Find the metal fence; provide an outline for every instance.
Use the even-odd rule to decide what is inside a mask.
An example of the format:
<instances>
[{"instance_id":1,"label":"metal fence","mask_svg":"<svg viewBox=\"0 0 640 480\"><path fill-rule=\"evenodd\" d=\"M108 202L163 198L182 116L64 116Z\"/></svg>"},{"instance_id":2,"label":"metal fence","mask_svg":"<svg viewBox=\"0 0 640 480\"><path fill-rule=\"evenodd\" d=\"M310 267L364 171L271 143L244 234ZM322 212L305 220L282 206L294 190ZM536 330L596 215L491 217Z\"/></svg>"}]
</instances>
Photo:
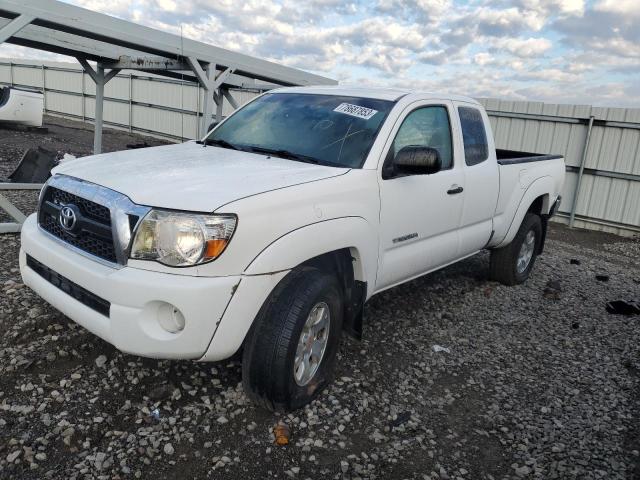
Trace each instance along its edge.
<instances>
[{"instance_id":1,"label":"metal fence","mask_svg":"<svg viewBox=\"0 0 640 480\"><path fill-rule=\"evenodd\" d=\"M567 174L563 192L563 202L558 220L579 227L606 231L623 235L633 235L640 232L640 109L603 108L584 105L572 105L481 99L490 116L498 148L564 155L567 163ZM150 75L123 72L107 84L105 94L105 124L130 131L154 135L174 140L191 139L201 136L198 119L201 113L203 91L197 84ZM91 122L95 101L94 85L78 65L49 62L0 61L0 84L39 89L45 93L45 112ZM232 93L238 104L243 104L260 92L235 89ZM223 115L231 114L231 107L227 102Z\"/></svg>"},{"instance_id":2,"label":"metal fence","mask_svg":"<svg viewBox=\"0 0 640 480\"><path fill-rule=\"evenodd\" d=\"M198 120L202 114L203 96L204 90L197 84L186 81L170 79L151 74L128 71L123 71L105 86L104 124L120 129L157 136L175 141L199 138L202 134ZM0 84L35 89L44 92L44 103L45 113L63 116L92 122L95 109L95 84L79 65L53 62L11 61L0 61ZM231 89L230 93L240 106L258 94L259 90ZM223 107L223 117L232 112L230 104L226 101Z\"/></svg>"},{"instance_id":3,"label":"metal fence","mask_svg":"<svg viewBox=\"0 0 640 480\"><path fill-rule=\"evenodd\" d=\"M480 99L489 114L498 148L543 153L564 154L567 166L566 178L562 194L563 200L558 220L579 227L610 232L630 236L640 232L640 109L607 108L578 105L549 104L538 102L524 102L493 99Z\"/></svg>"}]
</instances>

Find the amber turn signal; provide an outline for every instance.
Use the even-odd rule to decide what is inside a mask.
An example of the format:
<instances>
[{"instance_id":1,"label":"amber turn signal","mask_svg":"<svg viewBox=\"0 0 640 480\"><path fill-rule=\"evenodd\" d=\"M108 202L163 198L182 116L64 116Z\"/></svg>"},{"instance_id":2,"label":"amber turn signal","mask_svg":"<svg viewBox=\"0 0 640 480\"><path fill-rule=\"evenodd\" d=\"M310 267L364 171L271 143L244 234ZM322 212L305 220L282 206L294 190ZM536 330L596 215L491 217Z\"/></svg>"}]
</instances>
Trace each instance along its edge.
<instances>
[{"instance_id":1,"label":"amber turn signal","mask_svg":"<svg viewBox=\"0 0 640 480\"><path fill-rule=\"evenodd\" d=\"M204 255L205 259L212 259L218 257L224 250L228 244L228 240L224 239L213 239L207 241L206 244L205 254Z\"/></svg>"}]
</instances>

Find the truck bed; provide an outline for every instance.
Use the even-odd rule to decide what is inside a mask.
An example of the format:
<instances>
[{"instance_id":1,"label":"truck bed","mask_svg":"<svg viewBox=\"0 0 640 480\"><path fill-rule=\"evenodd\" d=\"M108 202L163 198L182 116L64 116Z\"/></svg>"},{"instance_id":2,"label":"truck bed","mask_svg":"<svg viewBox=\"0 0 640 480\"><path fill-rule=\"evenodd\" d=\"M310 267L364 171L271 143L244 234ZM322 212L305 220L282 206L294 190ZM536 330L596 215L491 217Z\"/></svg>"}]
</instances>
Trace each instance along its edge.
<instances>
[{"instance_id":1,"label":"truck bed","mask_svg":"<svg viewBox=\"0 0 640 480\"><path fill-rule=\"evenodd\" d=\"M525 163L557 159L563 158L561 155L544 154L500 149L496 149L496 153L498 164L503 165L507 165Z\"/></svg>"}]
</instances>

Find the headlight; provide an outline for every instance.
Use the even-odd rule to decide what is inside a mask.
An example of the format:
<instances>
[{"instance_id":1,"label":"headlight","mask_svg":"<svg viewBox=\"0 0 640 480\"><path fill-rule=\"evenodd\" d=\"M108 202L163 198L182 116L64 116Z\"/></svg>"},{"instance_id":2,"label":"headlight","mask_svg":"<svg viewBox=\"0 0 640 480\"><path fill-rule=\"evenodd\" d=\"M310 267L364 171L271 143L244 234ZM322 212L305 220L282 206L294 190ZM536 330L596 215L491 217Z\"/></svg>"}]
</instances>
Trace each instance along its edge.
<instances>
[{"instance_id":1,"label":"headlight","mask_svg":"<svg viewBox=\"0 0 640 480\"><path fill-rule=\"evenodd\" d=\"M155 260L166 265L176 267L197 265L215 259L224 251L232 236L238 219L232 215L211 215L184 213L159 210L152 210L144 218L136 230L130 256L132 259Z\"/></svg>"}]
</instances>

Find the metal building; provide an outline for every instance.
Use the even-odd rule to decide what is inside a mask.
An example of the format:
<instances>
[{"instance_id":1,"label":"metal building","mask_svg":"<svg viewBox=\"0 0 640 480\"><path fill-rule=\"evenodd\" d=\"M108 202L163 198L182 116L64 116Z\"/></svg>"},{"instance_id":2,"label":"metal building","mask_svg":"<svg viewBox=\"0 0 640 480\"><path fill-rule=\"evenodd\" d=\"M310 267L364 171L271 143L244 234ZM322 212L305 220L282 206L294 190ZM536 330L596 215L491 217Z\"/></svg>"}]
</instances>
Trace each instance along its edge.
<instances>
[{"instance_id":1,"label":"metal building","mask_svg":"<svg viewBox=\"0 0 640 480\"><path fill-rule=\"evenodd\" d=\"M632 235L640 233L640 109L594 107L587 105L570 105L491 99L482 99L490 117L498 148L565 155L567 169L559 220L574 226L610 232L623 235Z\"/></svg>"},{"instance_id":2,"label":"metal building","mask_svg":"<svg viewBox=\"0 0 640 480\"><path fill-rule=\"evenodd\" d=\"M200 132L204 92L199 84L184 80L169 78L149 72L122 70L105 86L103 122L105 126L158 137L174 141L182 141L201 138L206 131ZM44 110L45 114L61 116L89 123L94 122L95 108L95 85L79 64L63 62L0 59L0 86L12 86L17 88L41 91L44 96ZM266 85L261 85L256 88L229 88L228 92L238 106L244 104L262 92ZM222 116L226 117L236 109L228 101L223 103Z\"/></svg>"}]
</instances>

